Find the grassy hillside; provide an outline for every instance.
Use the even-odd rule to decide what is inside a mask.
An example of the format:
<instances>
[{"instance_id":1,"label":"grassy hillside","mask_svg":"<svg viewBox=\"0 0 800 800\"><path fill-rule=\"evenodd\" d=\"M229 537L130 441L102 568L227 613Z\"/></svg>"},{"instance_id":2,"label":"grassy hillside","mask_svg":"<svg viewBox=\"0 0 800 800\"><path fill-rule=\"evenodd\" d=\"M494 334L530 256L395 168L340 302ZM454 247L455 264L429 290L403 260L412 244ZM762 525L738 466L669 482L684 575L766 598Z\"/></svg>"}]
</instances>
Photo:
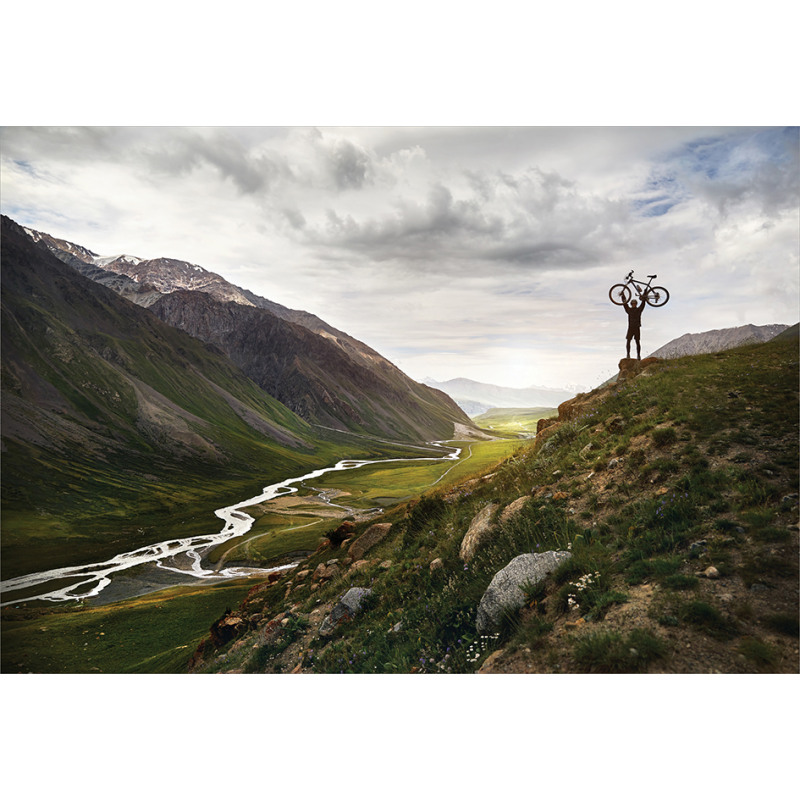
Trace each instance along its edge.
<instances>
[{"instance_id":1,"label":"grassy hillside","mask_svg":"<svg viewBox=\"0 0 800 800\"><path fill-rule=\"evenodd\" d=\"M383 518L392 525L389 534L357 563L349 563L347 549L331 548L316 553L283 581L254 590L236 613L244 627L233 642L217 648L207 643L198 671L240 670L248 672L635 672L798 672L798 347L796 339L653 364L635 378L581 397L572 414L486 476L427 492L420 501L395 508ZM526 605L510 613L499 631L478 635L475 610L493 575L520 553L562 549L572 555L542 586L529 588ZM324 638L319 625L338 599L354 585L373 590L361 613ZM458 554L470 522L491 503L490 534L467 565Z\"/></svg>"}]
</instances>

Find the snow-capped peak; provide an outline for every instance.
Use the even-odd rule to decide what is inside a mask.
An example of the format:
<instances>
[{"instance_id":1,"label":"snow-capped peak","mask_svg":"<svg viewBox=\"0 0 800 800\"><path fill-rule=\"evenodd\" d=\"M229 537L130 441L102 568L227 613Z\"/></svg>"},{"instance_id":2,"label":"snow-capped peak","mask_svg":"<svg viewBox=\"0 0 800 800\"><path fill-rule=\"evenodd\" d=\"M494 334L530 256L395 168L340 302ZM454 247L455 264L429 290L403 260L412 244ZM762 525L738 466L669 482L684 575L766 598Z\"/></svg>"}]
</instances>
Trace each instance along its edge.
<instances>
[{"instance_id":1,"label":"snow-capped peak","mask_svg":"<svg viewBox=\"0 0 800 800\"><path fill-rule=\"evenodd\" d=\"M123 254L119 255L104 257L97 257L93 259L95 266L103 267L113 262L118 261L134 265L137 265L143 261L143 259L128 255Z\"/></svg>"}]
</instances>

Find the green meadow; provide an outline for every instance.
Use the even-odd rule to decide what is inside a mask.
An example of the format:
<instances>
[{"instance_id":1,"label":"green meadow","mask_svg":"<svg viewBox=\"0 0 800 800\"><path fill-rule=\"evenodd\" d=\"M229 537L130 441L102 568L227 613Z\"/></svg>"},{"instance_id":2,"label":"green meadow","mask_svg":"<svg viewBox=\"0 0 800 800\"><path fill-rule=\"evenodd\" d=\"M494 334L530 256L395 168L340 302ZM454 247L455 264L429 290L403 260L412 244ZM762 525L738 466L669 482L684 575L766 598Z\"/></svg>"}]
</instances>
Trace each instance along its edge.
<instances>
[{"instance_id":1,"label":"green meadow","mask_svg":"<svg viewBox=\"0 0 800 800\"><path fill-rule=\"evenodd\" d=\"M539 419L556 415L557 410L553 408L535 407L533 408L494 408L477 417L473 418L473 422L485 430L489 430L498 435L516 435L525 437L535 435Z\"/></svg>"}]
</instances>

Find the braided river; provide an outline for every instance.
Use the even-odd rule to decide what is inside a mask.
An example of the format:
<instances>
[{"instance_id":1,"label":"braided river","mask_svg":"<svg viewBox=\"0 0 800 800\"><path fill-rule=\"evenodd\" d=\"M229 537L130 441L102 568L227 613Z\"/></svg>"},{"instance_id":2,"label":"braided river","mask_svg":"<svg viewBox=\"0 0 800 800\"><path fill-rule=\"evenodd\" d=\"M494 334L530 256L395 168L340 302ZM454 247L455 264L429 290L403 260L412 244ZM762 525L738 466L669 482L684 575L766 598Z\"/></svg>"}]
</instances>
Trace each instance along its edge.
<instances>
[{"instance_id":1,"label":"braided river","mask_svg":"<svg viewBox=\"0 0 800 800\"><path fill-rule=\"evenodd\" d=\"M203 556L221 543L249 532L256 519L242 510L297 491L308 482L328 473L393 462L438 461L458 461L462 449L440 442L430 442L429 446L448 451L439 456L369 460L343 459L333 466L318 469L306 474L266 486L260 494L214 512L224 523L219 533L163 541L119 554L105 561L79 566L59 568L9 579L0 583L0 592L4 595L15 594L14 599L0 601L0 606L12 605L33 601L61 602L97 598L106 591L115 600L143 593L141 581L137 585L124 575L134 570L153 569L170 573L170 578L167 582L151 581L149 592L170 584L231 579L284 570L293 565L265 568L233 566L215 570L202 566ZM321 498L326 499L323 490L315 490Z\"/></svg>"}]
</instances>

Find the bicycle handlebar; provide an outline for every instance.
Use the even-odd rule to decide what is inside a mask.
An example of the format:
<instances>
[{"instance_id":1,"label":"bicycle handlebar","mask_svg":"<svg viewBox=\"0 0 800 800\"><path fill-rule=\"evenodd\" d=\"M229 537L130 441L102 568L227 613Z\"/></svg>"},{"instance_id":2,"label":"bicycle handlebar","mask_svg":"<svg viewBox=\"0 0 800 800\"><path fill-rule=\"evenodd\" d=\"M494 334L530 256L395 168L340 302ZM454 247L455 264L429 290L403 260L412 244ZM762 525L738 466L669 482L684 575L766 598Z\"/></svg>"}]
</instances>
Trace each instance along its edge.
<instances>
[{"instance_id":1,"label":"bicycle handlebar","mask_svg":"<svg viewBox=\"0 0 800 800\"><path fill-rule=\"evenodd\" d=\"M634 270L631 270L626 277L626 281L631 279L633 275Z\"/></svg>"}]
</instances>

